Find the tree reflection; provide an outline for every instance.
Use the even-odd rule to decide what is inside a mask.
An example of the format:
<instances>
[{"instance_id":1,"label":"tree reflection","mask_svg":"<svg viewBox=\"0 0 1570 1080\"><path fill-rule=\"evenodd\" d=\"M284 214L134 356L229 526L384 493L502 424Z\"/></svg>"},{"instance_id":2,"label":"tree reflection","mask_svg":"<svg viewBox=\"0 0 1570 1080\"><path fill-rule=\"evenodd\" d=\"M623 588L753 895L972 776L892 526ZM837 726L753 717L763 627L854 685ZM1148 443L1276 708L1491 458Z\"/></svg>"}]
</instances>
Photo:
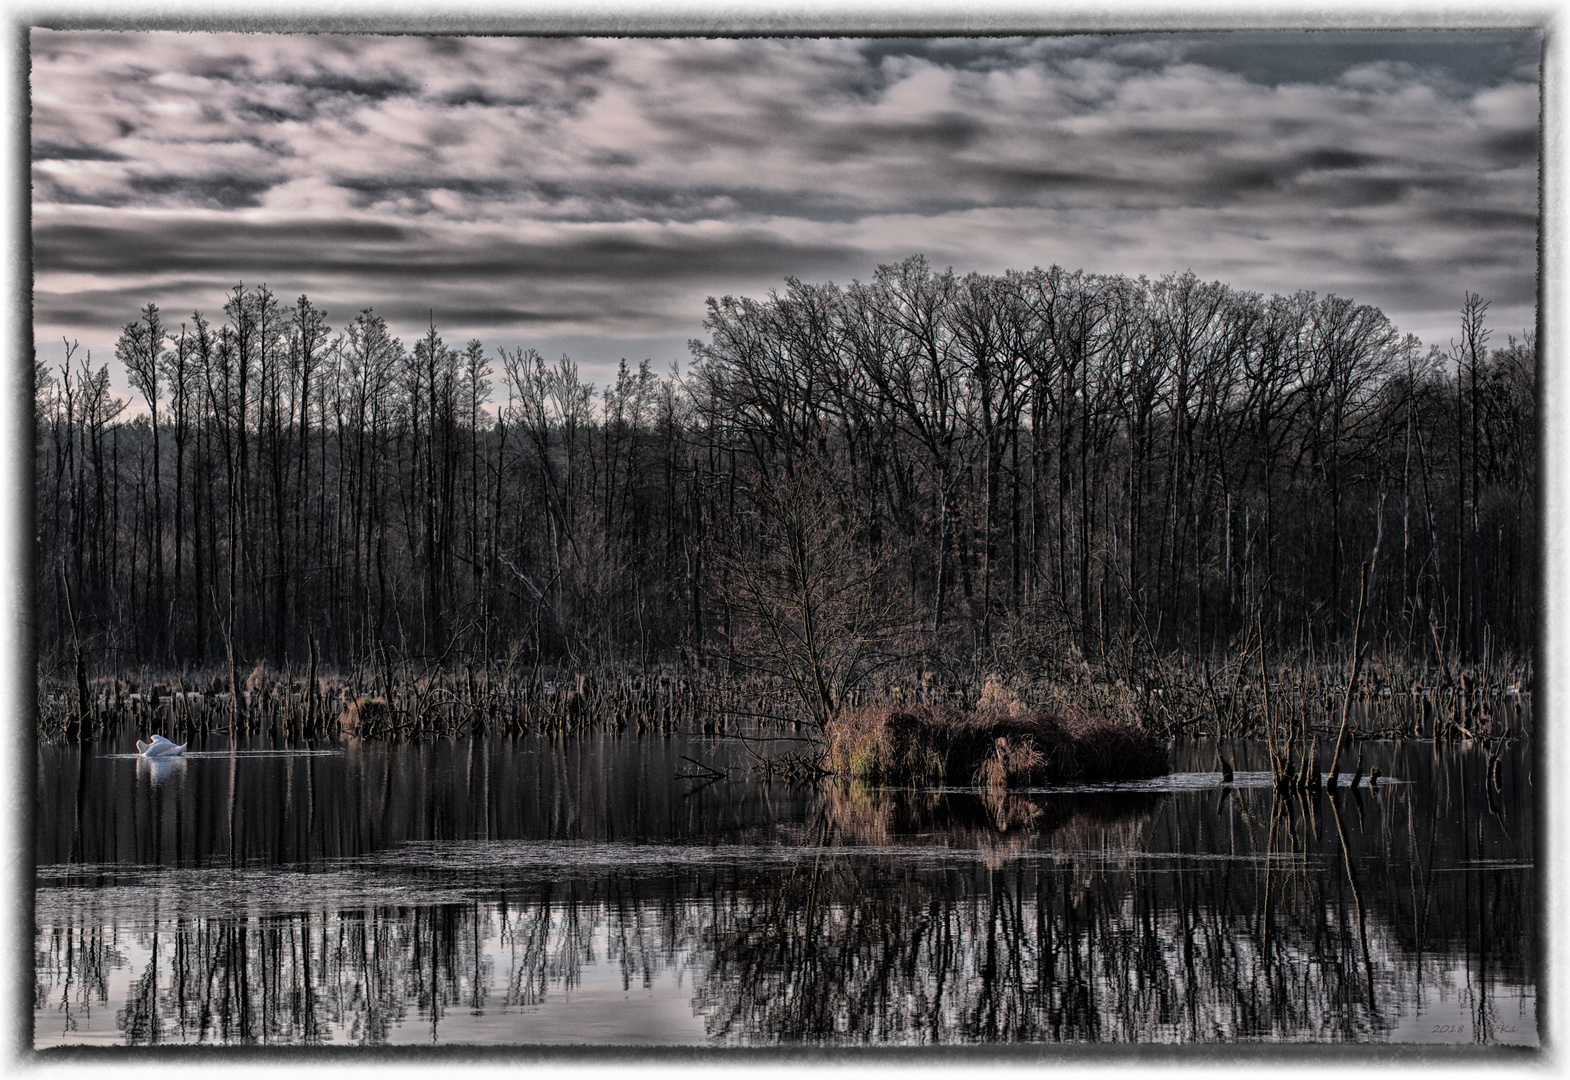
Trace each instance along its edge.
<instances>
[{"instance_id":1,"label":"tree reflection","mask_svg":"<svg viewBox=\"0 0 1570 1080\"><path fill-rule=\"evenodd\" d=\"M375 904L312 900L308 874L298 902L263 905L240 894L95 888L87 871L41 882L34 1011L40 1042L66 1042L113 1011L115 1034L126 1043L298 1044L530 1040L529 1016L613 972L623 990L652 989L681 998L714 1043L1184 1042L1230 1040L1370 1041L1400 1037L1418 1002L1450 1001L1471 1025L1460 1037L1490 1042L1509 1026L1532 1030L1535 881L1529 861L1530 798L1504 791L1488 804L1481 762L1459 757L1435 765L1424 782L1310 798L1274 799L1268 790L1216 788L1170 796L911 794L826 788L794 828L792 845L743 847L757 857L679 856L642 866L505 864L457 880L440 844L418 868L377 869ZM440 881L466 900L434 902L428 889Z\"/></svg>"}]
</instances>

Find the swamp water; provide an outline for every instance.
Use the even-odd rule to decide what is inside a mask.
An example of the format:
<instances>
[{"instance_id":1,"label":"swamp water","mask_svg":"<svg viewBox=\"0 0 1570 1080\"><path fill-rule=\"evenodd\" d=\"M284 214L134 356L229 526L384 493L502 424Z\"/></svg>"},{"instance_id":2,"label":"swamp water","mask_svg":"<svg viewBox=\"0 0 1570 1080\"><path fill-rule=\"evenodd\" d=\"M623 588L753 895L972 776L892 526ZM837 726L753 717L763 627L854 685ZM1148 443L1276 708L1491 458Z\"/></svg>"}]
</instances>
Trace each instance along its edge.
<instances>
[{"instance_id":1,"label":"swamp water","mask_svg":"<svg viewBox=\"0 0 1570 1080\"><path fill-rule=\"evenodd\" d=\"M1503 751L1503 791L1491 793L1480 749L1371 742L1360 749L1386 779L1331 798L1273 797L1262 744L1234 744L1236 780L1221 784L1213 743L1183 743L1174 751L1174 776L1142 783L988 796L975 790L895 791L762 784L746 774L753 759L738 740L597 735L338 747L303 753L213 740L181 761L151 762L125 755L134 747L40 745L37 762L34 1041L38 1048L86 1044L789 1044L1368 1042L1536 1045L1537 886L1528 746ZM730 780L677 777L699 771L682 756L729 768Z\"/></svg>"}]
</instances>

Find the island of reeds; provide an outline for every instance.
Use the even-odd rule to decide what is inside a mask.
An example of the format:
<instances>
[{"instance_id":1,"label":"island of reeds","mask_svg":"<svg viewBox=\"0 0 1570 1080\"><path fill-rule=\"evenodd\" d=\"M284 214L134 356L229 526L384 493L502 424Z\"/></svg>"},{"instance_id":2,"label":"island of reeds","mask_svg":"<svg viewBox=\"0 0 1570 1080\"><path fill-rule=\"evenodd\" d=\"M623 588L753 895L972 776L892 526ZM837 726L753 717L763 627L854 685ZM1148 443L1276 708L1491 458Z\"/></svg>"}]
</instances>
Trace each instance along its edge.
<instances>
[{"instance_id":1,"label":"island of reeds","mask_svg":"<svg viewBox=\"0 0 1570 1080\"><path fill-rule=\"evenodd\" d=\"M1112 716L1060 694L1047 701L1029 704L1007 691L995 678L987 680L974 709L927 701L905 705L897 700L844 710L827 723L825 765L832 775L875 784L906 786L969 786L1005 787L1149 778L1169 770L1166 743L1139 723L1137 715Z\"/></svg>"},{"instance_id":2,"label":"island of reeds","mask_svg":"<svg viewBox=\"0 0 1570 1080\"><path fill-rule=\"evenodd\" d=\"M1159 773L1174 735L1265 736L1281 783L1309 785L1369 736L1512 738L1526 729L1534 619L1535 338L1493 334L1481 297L1460 297L1454 337L1436 345L1400 333L1379 310L1336 295L1261 296L1184 274L1147 279L1050 269L959 277L914 257L850 285L790 281L764 298L715 298L685 371L625 363L606 386L585 381L570 358L445 340L436 324L404 343L372 309L339 313L238 285L209 312L168 314L151 302L127 321L115 349L136 397L116 397L107 366L68 341L35 362L38 726L43 737L87 740L134 729L202 740L208 732L261 733L292 741L413 738L586 729L731 732L776 722L802 734L789 752L759 754L766 775L855 777L888 784L1032 784Z\"/></svg>"}]
</instances>

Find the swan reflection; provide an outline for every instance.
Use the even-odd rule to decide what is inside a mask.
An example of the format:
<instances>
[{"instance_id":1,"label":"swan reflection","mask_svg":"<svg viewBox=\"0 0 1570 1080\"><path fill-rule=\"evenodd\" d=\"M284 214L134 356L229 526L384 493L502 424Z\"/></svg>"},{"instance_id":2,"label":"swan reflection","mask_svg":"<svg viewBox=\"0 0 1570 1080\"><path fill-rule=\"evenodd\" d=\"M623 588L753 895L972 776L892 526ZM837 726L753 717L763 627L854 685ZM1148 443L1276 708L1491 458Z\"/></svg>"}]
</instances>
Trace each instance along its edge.
<instances>
[{"instance_id":1,"label":"swan reflection","mask_svg":"<svg viewBox=\"0 0 1570 1080\"><path fill-rule=\"evenodd\" d=\"M180 755L144 756L137 758L137 774L139 779L145 777L155 786L160 785L172 775L183 774L186 764L186 758Z\"/></svg>"}]
</instances>

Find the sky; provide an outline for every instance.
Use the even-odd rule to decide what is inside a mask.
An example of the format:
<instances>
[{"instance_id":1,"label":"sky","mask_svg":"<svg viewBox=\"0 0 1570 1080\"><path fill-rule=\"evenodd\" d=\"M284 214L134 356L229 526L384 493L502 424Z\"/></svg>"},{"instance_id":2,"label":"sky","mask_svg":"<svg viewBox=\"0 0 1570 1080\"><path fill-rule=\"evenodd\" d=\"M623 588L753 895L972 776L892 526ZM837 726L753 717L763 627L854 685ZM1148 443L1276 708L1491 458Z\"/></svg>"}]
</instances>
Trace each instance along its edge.
<instances>
[{"instance_id":1,"label":"sky","mask_svg":"<svg viewBox=\"0 0 1570 1080\"><path fill-rule=\"evenodd\" d=\"M1335 293L1380 307L1401 330L1447 346L1467 290L1485 296L1497 341L1535 325L1540 34L1536 30L1257 32L991 38L656 39L138 33L31 31L34 338L40 357L57 365L69 338L110 364L118 329L151 300L175 326L197 308L216 318L231 287L266 283L286 304L305 292L338 328L369 306L410 344L433 318L443 338L571 354L587 377L604 384L620 359L686 364L710 295L763 295L790 277L847 284L914 253L961 273L1052 266L1155 277L1185 270L1250 291Z\"/></svg>"}]
</instances>

